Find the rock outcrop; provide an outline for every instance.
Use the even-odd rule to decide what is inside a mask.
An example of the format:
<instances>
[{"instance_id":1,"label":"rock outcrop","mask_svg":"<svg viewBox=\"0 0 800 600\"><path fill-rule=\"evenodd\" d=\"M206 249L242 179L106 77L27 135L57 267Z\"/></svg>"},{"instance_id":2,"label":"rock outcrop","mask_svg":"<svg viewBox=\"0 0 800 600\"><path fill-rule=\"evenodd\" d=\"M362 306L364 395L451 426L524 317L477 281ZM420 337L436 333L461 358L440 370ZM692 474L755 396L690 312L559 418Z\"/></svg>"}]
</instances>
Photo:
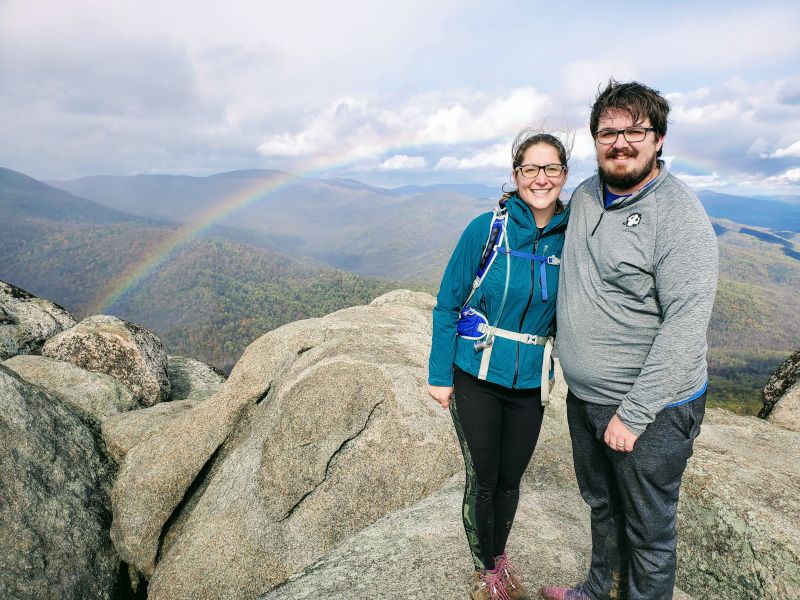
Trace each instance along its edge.
<instances>
[{"instance_id":1,"label":"rock outcrop","mask_svg":"<svg viewBox=\"0 0 800 600\"><path fill-rule=\"evenodd\" d=\"M22 289L0 280L0 361L21 354L37 354L47 339L75 325L76 321L65 309L51 302L36 297Z\"/></svg>"},{"instance_id":2,"label":"rock outcrop","mask_svg":"<svg viewBox=\"0 0 800 600\"><path fill-rule=\"evenodd\" d=\"M97 315L85 319L70 329L51 338L44 345L41 352L44 356L73 363L83 369L108 374L127 387L143 405L150 406L167 399L170 393L170 384L167 374L167 357L162 341L151 331L113 316Z\"/></svg>"},{"instance_id":3,"label":"rock outcrop","mask_svg":"<svg viewBox=\"0 0 800 600\"><path fill-rule=\"evenodd\" d=\"M425 395L433 297L400 289L363 306L283 326L252 342L227 379L195 360L159 355L160 342L152 333L110 317L93 317L48 341L44 348L81 367L36 356L17 356L0 367L0 597L110 598L121 559L149 579L150 600L182 599L443 598L465 597L471 562L461 524L463 465L449 415ZM706 597L782 600L800 597L800 463L800 434L763 420L710 409L684 479L679 516L678 600ZM544 582L578 582L588 567L590 548L588 512L575 483L565 412L566 387L558 373L533 462L524 477L521 504L508 548L534 588ZM792 406L797 370L784 366L767 388L777 390L770 421ZM156 405L132 410L145 397Z\"/></svg>"},{"instance_id":4,"label":"rock outcrop","mask_svg":"<svg viewBox=\"0 0 800 600\"><path fill-rule=\"evenodd\" d=\"M86 424L95 432L99 434L102 422L114 415L139 408L139 404L132 393L111 376L84 370L70 363L41 356L20 355L4 361L3 365L14 371L25 380L42 388L59 398Z\"/></svg>"},{"instance_id":5,"label":"rock outcrop","mask_svg":"<svg viewBox=\"0 0 800 600\"><path fill-rule=\"evenodd\" d=\"M800 465L785 456L800 456L800 435L782 430L753 417L741 417L720 409L710 409L684 478L679 511L679 561L675 599L704 598L711 590L717 598L786 600L800 598L800 502ZM445 600L466 597L471 562L461 526L462 477L458 476L417 505L390 515L351 538L265 595L259 600L296 600L318 597L334 600L350 598L429 598L433 589L436 597ZM540 442L523 480L519 510L508 549L533 589L548 582L576 583L587 573L590 554L590 536L587 506L581 500L574 477L569 439L560 435ZM554 423L563 418L564 395L557 392L549 414Z\"/></svg>"},{"instance_id":6,"label":"rock outcrop","mask_svg":"<svg viewBox=\"0 0 800 600\"><path fill-rule=\"evenodd\" d=\"M111 599L114 593L119 563L108 533L111 518L110 491L112 472L101 458L90 430L56 398L39 387L30 384L5 367L0 366L0 597L18 600L50 598L87 599Z\"/></svg>"},{"instance_id":7,"label":"rock outcrop","mask_svg":"<svg viewBox=\"0 0 800 600\"><path fill-rule=\"evenodd\" d=\"M197 406L203 400L181 400L170 402L163 402L151 407L138 410L134 412L116 415L103 422L102 427L102 436L109 454L116 464L122 464L129 450L164 428L172 422L185 416L189 411Z\"/></svg>"},{"instance_id":8,"label":"rock outcrop","mask_svg":"<svg viewBox=\"0 0 800 600\"><path fill-rule=\"evenodd\" d=\"M719 409L712 409L708 412L683 481L678 519L679 532L679 582L686 590L713 591L718 597L736 599L754 598L775 600L800 599L800 460L800 434L782 429L755 417L744 417Z\"/></svg>"},{"instance_id":9,"label":"rock outcrop","mask_svg":"<svg viewBox=\"0 0 800 600\"><path fill-rule=\"evenodd\" d=\"M800 349L789 357L776 371L769 380L762 393L763 407L757 416L765 418L777 425L795 431L800 431Z\"/></svg>"},{"instance_id":10,"label":"rock outcrop","mask_svg":"<svg viewBox=\"0 0 800 600\"><path fill-rule=\"evenodd\" d=\"M463 467L448 415L424 395L432 298L421 294L400 293L382 298L372 306L347 309L319 319L295 322L269 333L250 345L219 392L128 451L114 490L114 525L111 533L122 556L152 575L149 587L150 598L254 598L359 530L390 512L420 500Z\"/></svg>"},{"instance_id":11,"label":"rock outcrop","mask_svg":"<svg viewBox=\"0 0 800 600\"><path fill-rule=\"evenodd\" d=\"M286 582L264 595L258 600L365 599L428 600L461 600L468 597L470 588L469 577L473 568L462 527L460 510L463 494L463 476L457 475L440 489L416 505L389 515L345 541L317 562L289 578ZM534 593L538 586L549 583L575 583L585 575L590 556L588 512L579 495L570 472L553 478L551 468L558 470L570 459L570 449L562 438L556 445L537 452L523 480L517 517L508 545L509 554L524 575L529 591ZM692 596L676 587L674 600L691 600Z\"/></svg>"},{"instance_id":12,"label":"rock outcrop","mask_svg":"<svg viewBox=\"0 0 800 600\"><path fill-rule=\"evenodd\" d=\"M784 393L779 402L777 402L768 418L771 423L793 431L800 432L800 381L798 381Z\"/></svg>"},{"instance_id":13,"label":"rock outcrop","mask_svg":"<svg viewBox=\"0 0 800 600\"><path fill-rule=\"evenodd\" d=\"M207 364L195 359L179 356L168 356L167 373L171 388L169 401L184 400L202 400L212 396L226 379L223 373Z\"/></svg>"}]
</instances>

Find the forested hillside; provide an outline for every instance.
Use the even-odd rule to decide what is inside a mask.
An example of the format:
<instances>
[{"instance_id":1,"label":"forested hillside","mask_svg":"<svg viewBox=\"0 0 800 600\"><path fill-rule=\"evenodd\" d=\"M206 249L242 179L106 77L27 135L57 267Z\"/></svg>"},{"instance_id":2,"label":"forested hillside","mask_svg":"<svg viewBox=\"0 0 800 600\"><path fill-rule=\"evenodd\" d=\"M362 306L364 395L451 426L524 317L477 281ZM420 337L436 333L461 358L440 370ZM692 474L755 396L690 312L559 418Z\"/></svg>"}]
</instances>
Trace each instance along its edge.
<instances>
[{"instance_id":1,"label":"forested hillside","mask_svg":"<svg viewBox=\"0 0 800 600\"><path fill-rule=\"evenodd\" d=\"M106 311L155 330L166 342L169 352L199 358L225 371L232 366L249 343L267 331L293 320L323 315L348 306L363 304L399 285L387 280L370 279L250 244L206 237L191 241L177 251ZM56 302L81 319L122 273L143 262L165 238L173 236L175 227L114 211L9 171L0 178L0 278ZM228 238L232 232L220 229L219 234Z\"/></svg>"},{"instance_id":2,"label":"forested hillside","mask_svg":"<svg viewBox=\"0 0 800 600\"><path fill-rule=\"evenodd\" d=\"M783 244L771 243L747 233L741 233L737 224L726 221L716 221L720 253L720 281L709 333L709 369L711 376L711 388L716 402L740 412L754 414L761 405L760 392L775 368L800 346L800 294L800 260L786 255Z\"/></svg>"}]
</instances>

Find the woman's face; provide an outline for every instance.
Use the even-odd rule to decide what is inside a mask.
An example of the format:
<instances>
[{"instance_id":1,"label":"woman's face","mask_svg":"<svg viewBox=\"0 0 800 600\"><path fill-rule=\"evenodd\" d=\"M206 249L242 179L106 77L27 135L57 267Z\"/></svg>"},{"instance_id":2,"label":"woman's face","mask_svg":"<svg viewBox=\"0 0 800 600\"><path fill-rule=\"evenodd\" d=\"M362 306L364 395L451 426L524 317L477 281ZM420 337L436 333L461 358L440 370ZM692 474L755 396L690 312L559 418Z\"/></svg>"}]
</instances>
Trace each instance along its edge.
<instances>
[{"instance_id":1,"label":"woman's face","mask_svg":"<svg viewBox=\"0 0 800 600\"><path fill-rule=\"evenodd\" d=\"M544 169L540 168L538 174L532 178L524 176L519 169L515 171L515 179L519 196L534 212L546 212L555 211L555 204L567 179L567 172L563 171L556 177L547 177ZM557 150L551 145L544 143L537 143L526 149L523 155L522 165L536 165L542 168L546 165L561 164Z\"/></svg>"}]
</instances>

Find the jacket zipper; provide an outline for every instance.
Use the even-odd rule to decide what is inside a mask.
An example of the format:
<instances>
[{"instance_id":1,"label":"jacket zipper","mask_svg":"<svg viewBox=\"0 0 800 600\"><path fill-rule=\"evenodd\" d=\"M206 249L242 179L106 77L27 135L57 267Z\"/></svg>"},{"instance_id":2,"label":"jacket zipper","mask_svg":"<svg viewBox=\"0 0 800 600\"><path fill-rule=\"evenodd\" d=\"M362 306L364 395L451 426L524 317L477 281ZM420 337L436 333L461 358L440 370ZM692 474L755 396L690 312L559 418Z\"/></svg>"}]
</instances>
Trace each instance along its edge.
<instances>
[{"instance_id":1,"label":"jacket zipper","mask_svg":"<svg viewBox=\"0 0 800 600\"><path fill-rule=\"evenodd\" d=\"M592 237L597 229L606 211L606 209L604 209L601 213L600 217L597 223L593 229L591 233L590 237Z\"/></svg>"},{"instance_id":2,"label":"jacket zipper","mask_svg":"<svg viewBox=\"0 0 800 600\"><path fill-rule=\"evenodd\" d=\"M523 323L531 303L535 285L535 269L536 263L532 259L531 264L531 275L528 301L520 319L518 330L522 330ZM515 371L511 389L516 388L518 376L520 348L520 342L516 342ZM533 254L535 255L538 249L539 235L538 230L533 245Z\"/></svg>"}]
</instances>

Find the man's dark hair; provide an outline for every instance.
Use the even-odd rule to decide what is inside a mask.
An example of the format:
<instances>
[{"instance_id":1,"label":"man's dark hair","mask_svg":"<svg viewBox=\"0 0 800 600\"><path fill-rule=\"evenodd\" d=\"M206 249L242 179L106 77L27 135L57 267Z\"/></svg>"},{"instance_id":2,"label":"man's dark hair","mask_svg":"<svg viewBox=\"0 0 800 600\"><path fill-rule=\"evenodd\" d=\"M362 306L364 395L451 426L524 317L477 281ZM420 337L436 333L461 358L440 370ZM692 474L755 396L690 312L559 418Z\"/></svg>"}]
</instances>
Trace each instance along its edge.
<instances>
[{"instance_id":1,"label":"man's dark hair","mask_svg":"<svg viewBox=\"0 0 800 600\"><path fill-rule=\"evenodd\" d=\"M637 82L619 82L611 78L604 90L599 93L592 108L590 119L590 133L595 138L600 118L614 110L618 110L628 113L634 123L640 123L646 119L650 120L650 126L654 128L654 132L659 139L667 133L667 124L670 107L669 102L656 90ZM661 149L656 155L661 156Z\"/></svg>"}]
</instances>

